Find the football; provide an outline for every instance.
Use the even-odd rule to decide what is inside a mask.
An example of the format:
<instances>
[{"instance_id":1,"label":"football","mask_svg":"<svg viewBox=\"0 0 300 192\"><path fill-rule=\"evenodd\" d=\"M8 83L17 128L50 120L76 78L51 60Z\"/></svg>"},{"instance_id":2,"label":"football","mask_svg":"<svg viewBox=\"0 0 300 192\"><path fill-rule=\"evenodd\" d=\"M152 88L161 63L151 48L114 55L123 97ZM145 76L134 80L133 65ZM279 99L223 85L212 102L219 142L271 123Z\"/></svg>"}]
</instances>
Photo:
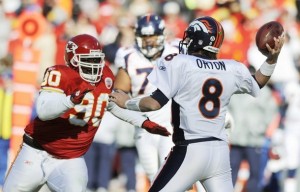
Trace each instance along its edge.
<instances>
[{"instance_id":1,"label":"football","mask_svg":"<svg viewBox=\"0 0 300 192\"><path fill-rule=\"evenodd\" d=\"M281 35L284 31L284 30L282 26L279 22L275 21L271 21L271 22L266 23L258 29L257 33L256 34L256 44L259 50L263 55L267 55L268 53L268 48L267 50L266 44L267 44L272 48L274 48L275 44L274 37L277 37Z\"/></svg>"}]
</instances>

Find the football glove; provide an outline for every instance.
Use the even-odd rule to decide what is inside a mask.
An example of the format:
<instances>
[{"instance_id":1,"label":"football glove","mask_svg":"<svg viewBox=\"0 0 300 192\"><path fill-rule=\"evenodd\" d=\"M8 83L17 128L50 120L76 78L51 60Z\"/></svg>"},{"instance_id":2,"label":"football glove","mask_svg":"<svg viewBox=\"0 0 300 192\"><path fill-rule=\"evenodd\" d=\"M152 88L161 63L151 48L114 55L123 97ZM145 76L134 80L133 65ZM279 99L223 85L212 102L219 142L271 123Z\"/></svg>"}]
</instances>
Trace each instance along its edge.
<instances>
[{"instance_id":1,"label":"football glove","mask_svg":"<svg viewBox=\"0 0 300 192\"><path fill-rule=\"evenodd\" d=\"M156 134L164 136L168 136L172 134L166 129L167 128L161 126L156 123L151 121L148 119L143 122L142 127L143 128L147 131L152 134Z\"/></svg>"},{"instance_id":2,"label":"football glove","mask_svg":"<svg viewBox=\"0 0 300 192\"><path fill-rule=\"evenodd\" d=\"M72 93L70 99L72 102L73 103L76 105L76 104L80 104L82 101L86 93L87 93L93 90L94 89L86 89L82 91L82 90L81 90L78 89L74 91L74 93Z\"/></svg>"}]
</instances>

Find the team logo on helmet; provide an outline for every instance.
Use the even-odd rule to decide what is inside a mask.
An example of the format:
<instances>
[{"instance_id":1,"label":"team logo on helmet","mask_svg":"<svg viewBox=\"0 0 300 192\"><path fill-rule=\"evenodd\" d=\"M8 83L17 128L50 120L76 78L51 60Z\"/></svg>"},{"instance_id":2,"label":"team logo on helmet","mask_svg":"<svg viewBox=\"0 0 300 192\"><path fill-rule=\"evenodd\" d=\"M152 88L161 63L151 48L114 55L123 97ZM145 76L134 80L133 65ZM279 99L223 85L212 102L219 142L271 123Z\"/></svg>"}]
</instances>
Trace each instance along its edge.
<instances>
[{"instance_id":1,"label":"team logo on helmet","mask_svg":"<svg viewBox=\"0 0 300 192\"><path fill-rule=\"evenodd\" d=\"M113 82L111 78L107 77L106 79L105 77L104 83L105 81L105 85L108 89L112 89L111 88L113 84Z\"/></svg>"},{"instance_id":2,"label":"team logo on helmet","mask_svg":"<svg viewBox=\"0 0 300 192\"><path fill-rule=\"evenodd\" d=\"M210 32L211 34L213 29L212 26L205 20L199 20L201 21L196 20L192 22L189 27L194 30L193 31L193 32L200 31L202 31L209 34Z\"/></svg>"},{"instance_id":3,"label":"team logo on helmet","mask_svg":"<svg viewBox=\"0 0 300 192\"><path fill-rule=\"evenodd\" d=\"M74 42L70 41L69 41L66 47L66 49L67 53L71 52L75 53L75 51L78 47Z\"/></svg>"}]
</instances>

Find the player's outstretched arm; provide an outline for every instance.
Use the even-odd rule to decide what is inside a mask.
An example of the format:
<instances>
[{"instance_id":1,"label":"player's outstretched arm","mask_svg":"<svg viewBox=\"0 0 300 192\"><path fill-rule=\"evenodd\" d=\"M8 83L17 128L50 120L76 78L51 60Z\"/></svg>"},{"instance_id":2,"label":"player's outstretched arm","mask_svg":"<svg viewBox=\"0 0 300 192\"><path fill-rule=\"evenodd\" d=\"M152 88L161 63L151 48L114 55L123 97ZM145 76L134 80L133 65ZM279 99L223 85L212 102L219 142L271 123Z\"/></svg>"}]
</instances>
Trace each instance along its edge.
<instances>
[{"instance_id":1,"label":"player's outstretched arm","mask_svg":"<svg viewBox=\"0 0 300 192\"><path fill-rule=\"evenodd\" d=\"M132 124L138 127L142 127L143 128L150 133L154 134L158 134L164 136L169 136L170 134L167 129L154 122L150 121L148 117L139 112L133 111L128 110L121 108L113 102L109 102L107 109L115 116L122 120Z\"/></svg>"},{"instance_id":2,"label":"player's outstretched arm","mask_svg":"<svg viewBox=\"0 0 300 192\"><path fill-rule=\"evenodd\" d=\"M277 61L279 55L282 47L284 43L284 34L283 34L277 38L274 37L275 45L274 49L273 47L272 49L268 44L266 45L269 52L269 54L265 56L267 56L267 57L266 61L261 65L260 69L256 71L255 76L256 80L260 86L261 87L263 87L269 80L275 68Z\"/></svg>"},{"instance_id":3,"label":"player's outstretched arm","mask_svg":"<svg viewBox=\"0 0 300 192\"><path fill-rule=\"evenodd\" d=\"M150 96L148 96L140 98L131 98L124 92L120 90L116 90L110 94L110 101L114 102L115 103L120 107L122 108L131 110L136 111L140 111L145 112L158 110L162 107L160 103L157 100Z\"/></svg>"}]
</instances>

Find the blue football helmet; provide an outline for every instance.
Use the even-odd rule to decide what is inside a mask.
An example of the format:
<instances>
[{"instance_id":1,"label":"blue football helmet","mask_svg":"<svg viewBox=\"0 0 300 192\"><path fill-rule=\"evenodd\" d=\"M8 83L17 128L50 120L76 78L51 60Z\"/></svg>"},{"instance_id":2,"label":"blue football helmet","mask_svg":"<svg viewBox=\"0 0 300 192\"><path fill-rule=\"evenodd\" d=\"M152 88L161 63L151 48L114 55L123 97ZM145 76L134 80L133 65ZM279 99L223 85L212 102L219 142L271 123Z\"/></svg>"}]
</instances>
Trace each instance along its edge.
<instances>
[{"instance_id":1,"label":"blue football helmet","mask_svg":"<svg viewBox=\"0 0 300 192\"><path fill-rule=\"evenodd\" d=\"M186 48L188 54L190 53L199 51L201 49L214 53L218 53L223 41L224 37L224 31L222 25L217 21L214 18L207 16L203 17L200 17L191 22L188 27L185 31L183 38L180 42L179 45L179 53L183 53Z\"/></svg>"},{"instance_id":2,"label":"blue football helmet","mask_svg":"<svg viewBox=\"0 0 300 192\"><path fill-rule=\"evenodd\" d=\"M158 15L152 14L147 14L142 16L138 19L138 20L135 26L135 36L137 48L139 49L144 56L150 59L154 57L158 53L162 51L164 47L165 36L164 35L165 24L163 20Z\"/></svg>"}]
</instances>

